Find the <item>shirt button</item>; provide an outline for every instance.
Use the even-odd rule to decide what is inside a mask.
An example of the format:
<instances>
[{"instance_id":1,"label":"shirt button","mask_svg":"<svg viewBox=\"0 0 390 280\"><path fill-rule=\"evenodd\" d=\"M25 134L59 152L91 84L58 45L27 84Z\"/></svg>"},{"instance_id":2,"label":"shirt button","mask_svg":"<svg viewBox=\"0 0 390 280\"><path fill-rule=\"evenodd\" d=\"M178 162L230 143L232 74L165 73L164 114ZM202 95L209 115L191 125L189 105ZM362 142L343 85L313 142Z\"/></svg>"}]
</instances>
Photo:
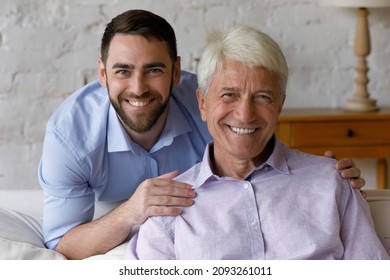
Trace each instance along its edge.
<instances>
[{"instance_id":1,"label":"shirt button","mask_svg":"<svg viewBox=\"0 0 390 280\"><path fill-rule=\"evenodd\" d=\"M245 183L247 184L244 184L244 189L248 189L249 187L249 183Z\"/></svg>"},{"instance_id":2,"label":"shirt button","mask_svg":"<svg viewBox=\"0 0 390 280\"><path fill-rule=\"evenodd\" d=\"M253 225L251 226L255 226L256 224L256 220L253 220L251 224Z\"/></svg>"}]
</instances>

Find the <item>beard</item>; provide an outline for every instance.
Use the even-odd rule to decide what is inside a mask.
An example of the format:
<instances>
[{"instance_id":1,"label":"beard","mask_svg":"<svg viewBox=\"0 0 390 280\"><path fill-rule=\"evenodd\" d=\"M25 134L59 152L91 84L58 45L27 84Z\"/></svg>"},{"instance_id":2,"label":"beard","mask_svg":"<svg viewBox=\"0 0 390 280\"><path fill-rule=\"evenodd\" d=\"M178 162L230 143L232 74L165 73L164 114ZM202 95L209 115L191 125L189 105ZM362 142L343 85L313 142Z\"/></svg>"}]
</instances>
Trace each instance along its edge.
<instances>
[{"instance_id":1,"label":"beard","mask_svg":"<svg viewBox=\"0 0 390 280\"><path fill-rule=\"evenodd\" d=\"M169 100L163 101L162 96L157 92L153 92L149 91L144 93L140 96L136 96L133 94L121 93L118 98L119 102L117 102L111 98L111 95L109 94L110 101L115 110L117 114L125 125L130 129L138 133L144 133L152 129L152 127L156 124L160 117L167 108ZM139 99L141 100L142 98L153 99L152 104L147 105L149 106L147 111L140 113L130 113L125 110L122 105L126 100L130 98L134 100ZM170 93L172 89L172 84L171 82ZM107 85L108 94L110 91Z\"/></svg>"}]
</instances>

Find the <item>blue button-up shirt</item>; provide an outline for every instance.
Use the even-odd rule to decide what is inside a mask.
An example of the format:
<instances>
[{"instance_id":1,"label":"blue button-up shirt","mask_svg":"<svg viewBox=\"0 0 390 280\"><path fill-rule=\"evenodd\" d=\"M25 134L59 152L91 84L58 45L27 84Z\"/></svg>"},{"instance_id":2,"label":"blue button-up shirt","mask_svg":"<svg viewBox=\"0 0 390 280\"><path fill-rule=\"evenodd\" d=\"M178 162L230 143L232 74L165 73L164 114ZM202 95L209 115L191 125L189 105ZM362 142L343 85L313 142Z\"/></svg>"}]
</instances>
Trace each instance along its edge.
<instances>
[{"instance_id":1,"label":"blue button-up shirt","mask_svg":"<svg viewBox=\"0 0 390 280\"><path fill-rule=\"evenodd\" d=\"M152 178L171 171L177 170L183 172L201 160L206 145L211 139L205 123L201 120L195 93L197 86L196 76L186 72L182 72L181 83L174 88L169 103L169 112L165 127L157 143L147 152L129 138L119 121L115 111L110 103L107 91L96 81L84 87L65 100L48 121L43 149L43 153L39 168L39 180L45 194L43 227L46 244L49 248L55 248L61 237L70 229L80 224L91 221L94 215L94 208L95 200L115 202L125 200L131 196L139 184L147 178Z\"/></svg>"},{"instance_id":2,"label":"blue button-up shirt","mask_svg":"<svg viewBox=\"0 0 390 280\"><path fill-rule=\"evenodd\" d=\"M254 170L246 180L240 180L228 177L219 177L213 174L207 148L203 161L181 175L176 180L192 184L197 193L194 205L183 209L182 215L175 217L151 217L140 227L140 231L130 241L125 258L134 259L388 259L388 256L374 229L368 206L358 191L350 188L347 180L342 179L334 167L335 161L328 158L305 154L288 148L277 141L273 152L267 161Z\"/></svg>"}]
</instances>

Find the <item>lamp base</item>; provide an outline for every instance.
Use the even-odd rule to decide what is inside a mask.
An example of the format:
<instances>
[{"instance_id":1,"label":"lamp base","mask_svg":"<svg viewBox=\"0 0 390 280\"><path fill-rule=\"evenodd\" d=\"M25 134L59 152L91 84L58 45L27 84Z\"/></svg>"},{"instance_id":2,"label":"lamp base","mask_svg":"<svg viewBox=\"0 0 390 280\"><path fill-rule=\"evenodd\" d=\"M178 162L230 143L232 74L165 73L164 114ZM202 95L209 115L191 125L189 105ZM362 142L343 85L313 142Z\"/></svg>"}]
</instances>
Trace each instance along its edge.
<instances>
[{"instance_id":1,"label":"lamp base","mask_svg":"<svg viewBox=\"0 0 390 280\"><path fill-rule=\"evenodd\" d=\"M348 99L344 107L344 110L348 112L375 112L379 111L379 107L376 106L376 100L371 99L367 98L355 98Z\"/></svg>"}]
</instances>

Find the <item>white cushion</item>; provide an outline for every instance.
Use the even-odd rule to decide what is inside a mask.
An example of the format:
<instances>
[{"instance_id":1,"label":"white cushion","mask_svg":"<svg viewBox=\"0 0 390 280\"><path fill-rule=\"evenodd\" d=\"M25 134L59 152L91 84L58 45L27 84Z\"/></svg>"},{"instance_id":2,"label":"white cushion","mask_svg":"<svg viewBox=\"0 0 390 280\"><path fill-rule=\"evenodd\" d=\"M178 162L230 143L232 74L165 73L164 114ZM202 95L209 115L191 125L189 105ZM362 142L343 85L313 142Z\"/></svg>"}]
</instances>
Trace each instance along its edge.
<instances>
[{"instance_id":1,"label":"white cushion","mask_svg":"<svg viewBox=\"0 0 390 280\"><path fill-rule=\"evenodd\" d=\"M21 213L25 213L33 217L42 217L43 209L43 193L42 189L37 189L27 190L17 189L15 190L0 190L0 208L5 208L5 209L18 211Z\"/></svg>"},{"instance_id":2,"label":"white cushion","mask_svg":"<svg viewBox=\"0 0 390 280\"><path fill-rule=\"evenodd\" d=\"M36 260L49 259L66 259L64 256L52 250L46 249L43 242L43 237L41 229L41 222L38 220L30 216L17 211L0 208L0 259L7 260L27 259L31 260L36 259Z\"/></svg>"},{"instance_id":3,"label":"white cushion","mask_svg":"<svg viewBox=\"0 0 390 280\"><path fill-rule=\"evenodd\" d=\"M367 202L368 202L376 231L381 239L388 253L390 254L390 188L385 190L369 190L365 191L367 195Z\"/></svg>"},{"instance_id":4,"label":"white cushion","mask_svg":"<svg viewBox=\"0 0 390 280\"><path fill-rule=\"evenodd\" d=\"M0 237L0 260L67 260L64 256L60 254L55 251L33 245L26 243L15 241L10 240Z\"/></svg>"},{"instance_id":5,"label":"white cushion","mask_svg":"<svg viewBox=\"0 0 390 280\"><path fill-rule=\"evenodd\" d=\"M390 190L386 189L387 190L374 190L366 191L367 195L367 201L370 207L371 214L375 225L377 233L386 239L390 239Z\"/></svg>"},{"instance_id":6,"label":"white cushion","mask_svg":"<svg viewBox=\"0 0 390 280\"><path fill-rule=\"evenodd\" d=\"M34 260L43 259L47 260L52 259L67 259L56 251L45 248L43 240L42 223L40 218L35 217L42 217L43 194L41 189L36 190L0 190L0 260L16 260L25 259ZM92 256L91 259L122 259L126 245L122 244L103 255ZM118 205L118 203L97 202L95 209L95 218L98 218Z\"/></svg>"}]
</instances>

